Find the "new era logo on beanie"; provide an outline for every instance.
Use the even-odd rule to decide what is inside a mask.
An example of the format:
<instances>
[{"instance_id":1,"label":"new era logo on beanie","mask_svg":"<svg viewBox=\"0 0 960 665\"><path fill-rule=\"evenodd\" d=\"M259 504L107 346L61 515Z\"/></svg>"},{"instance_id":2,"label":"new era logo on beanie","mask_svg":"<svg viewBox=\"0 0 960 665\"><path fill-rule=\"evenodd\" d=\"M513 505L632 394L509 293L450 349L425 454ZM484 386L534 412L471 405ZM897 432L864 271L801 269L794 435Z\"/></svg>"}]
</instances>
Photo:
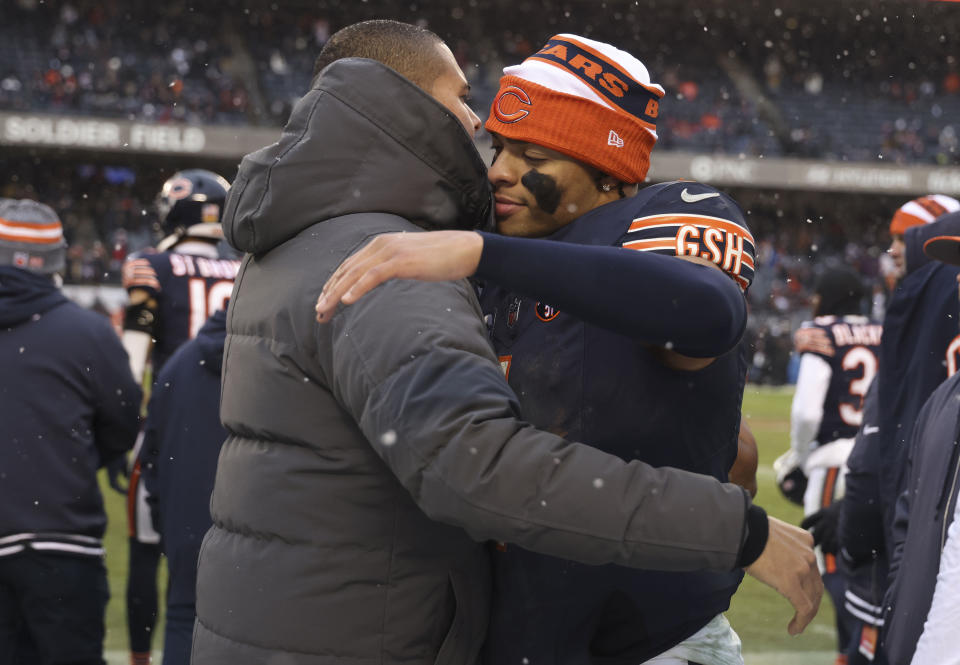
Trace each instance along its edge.
<instances>
[{"instance_id":1,"label":"new era logo on beanie","mask_svg":"<svg viewBox=\"0 0 960 665\"><path fill-rule=\"evenodd\" d=\"M551 38L543 48L519 65L506 68L485 129L510 139L543 145L588 164L627 183L643 182L649 167L649 156L657 138L655 125L664 88L651 82L646 67L632 55L607 44L568 34L560 34Z\"/></svg>"},{"instance_id":2,"label":"new era logo on beanie","mask_svg":"<svg viewBox=\"0 0 960 665\"><path fill-rule=\"evenodd\" d=\"M944 214L960 210L960 201L944 195L935 194L918 198L908 202L899 208L894 215L890 225L890 234L895 235L902 235L908 228L923 224L931 223Z\"/></svg>"},{"instance_id":3,"label":"new era logo on beanie","mask_svg":"<svg viewBox=\"0 0 960 665\"><path fill-rule=\"evenodd\" d=\"M32 200L0 198L0 265L12 266L29 270L36 273L47 274L62 271L65 265L65 242L61 223L56 214L50 207Z\"/></svg>"}]
</instances>

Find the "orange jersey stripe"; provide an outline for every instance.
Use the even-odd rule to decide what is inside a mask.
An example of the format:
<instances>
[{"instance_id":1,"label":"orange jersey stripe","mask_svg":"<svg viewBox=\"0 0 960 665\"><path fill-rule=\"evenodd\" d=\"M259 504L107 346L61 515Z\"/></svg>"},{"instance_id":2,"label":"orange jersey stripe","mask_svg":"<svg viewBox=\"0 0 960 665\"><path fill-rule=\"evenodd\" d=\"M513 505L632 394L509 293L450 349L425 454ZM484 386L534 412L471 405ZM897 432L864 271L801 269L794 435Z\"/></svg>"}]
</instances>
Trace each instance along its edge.
<instances>
[{"instance_id":1,"label":"orange jersey stripe","mask_svg":"<svg viewBox=\"0 0 960 665\"><path fill-rule=\"evenodd\" d=\"M654 238L627 242L623 244L623 248L630 249L636 251L649 251L666 250L675 253L676 251L675 240L670 238ZM732 277L739 286L744 291L749 287L750 283L747 279L736 274L723 270L724 274Z\"/></svg>"},{"instance_id":2,"label":"orange jersey stripe","mask_svg":"<svg viewBox=\"0 0 960 665\"><path fill-rule=\"evenodd\" d=\"M654 228L659 226L690 225L705 228L716 228L734 233L749 241L756 248L756 244L752 235L747 229L737 224L721 218L704 215L683 215L667 213L634 219L627 232L632 232L648 228Z\"/></svg>"},{"instance_id":3,"label":"orange jersey stripe","mask_svg":"<svg viewBox=\"0 0 960 665\"><path fill-rule=\"evenodd\" d=\"M819 328L799 328L794 335L794 345L797 353L812 352L819 353L831 357L835 355L835 348L830 338L825 331Z\"/></svg>"},{"instance_id":4,"label":"orange jersey stripe","mask_svg":"<svg viewBox=\"0 0 960 665\"><path fill-rule=\"evenodd\" d=\"M836 556L832 554L826 553L824 556L824 564L826 573L835 573L837 570Z\"/></svg>"},{"instance_id":5,"label":"orange jersey stripe","mask_svg":"<svg viewBox=\"0 0 960 665\"><path fill-rule=\"evenodd\" d=\"M127 262L123 267L122 272L122 286L127 289L140 286L160 290L160 285L157 274L151 264L145 259L135 259Z\"/></svg>"},{"instance_id":6,"label":"orange jersey stripe","mask_svg":"<svg viewBox=\"0 0 960 665\"><path fill-rule=\"evenodd\" d=\"M664 249L675 250L675 239L671 238L652 238L650 239L643 239L631 241L623 243L623 247L638 250Z\"/></svg>"},{"instance_id":7,"label":"orange jersey stripe","mask_svg":"<svg viewBox=\"0 0 960 665\"><path fill-rule=\"evenodd\" d=\"M832 504L837 479L839 474L839 467L832 467L827 470L821 501L821 506L826 507ZM836 559L834 555L824 553L824 559L825 571L828 573L836 572L837 568Z\"/></svg>"},{"instance_id":8,"label":"orange jersey stripe","mask_svg":"<svg viewBox=\"0 0 960 665\"><path fill-rule=\"evenodd\" d=\"M676 253L676 241L674 237L668 238L653 238L636 240L624 242L622 246L629 249L646 251L655 250L670 250ZM741 255L741 264L753 270L755 269L754 263L751 257L747 254Z\"/></svg>"},{"instance_id":9,"label":"orange jersey stripe","mask_svg":"<svg viewBox=\"0 0 960 665\"><path fill-rule=\"evenodd\" d=\"M835 487L839 471L839 467L830 467L827 471L821 499L821 507L827 507L832 504Z\"/></svg>"}]
</instances>

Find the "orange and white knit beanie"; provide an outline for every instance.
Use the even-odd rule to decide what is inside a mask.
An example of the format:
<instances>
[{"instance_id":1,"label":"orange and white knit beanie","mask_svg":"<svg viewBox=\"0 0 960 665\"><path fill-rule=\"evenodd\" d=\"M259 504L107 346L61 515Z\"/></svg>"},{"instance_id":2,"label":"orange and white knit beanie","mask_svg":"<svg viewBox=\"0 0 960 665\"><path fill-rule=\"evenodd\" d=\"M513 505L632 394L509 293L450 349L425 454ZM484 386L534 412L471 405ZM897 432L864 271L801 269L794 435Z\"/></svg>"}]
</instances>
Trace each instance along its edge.
<instances>
[{"instance_id":1,"label":"orange and white knit beanie","mask_svg":"<svg viewBox=\"0 0 960 665\"><path fill-rule=\"evenodd\" d=\"M627 183L639 183L645 179L649 166L650 153L657 139L656 121L664 91L661 86L651 83L647 68L633 56L608 44L569 34L559 34L552 37L543 48L518 65L505 68L485 128L506 138L540 145L555 150L594 167Z\"/></svg>"},{"instance_id":2,"label":"orange and white knit beanie","mask_svg":"<svg viewBox=\"0 0 960 665\"><path fill-rule=\"evenodd\" d=\"M41 274L50 274L62 271L65 266L66 245L61 222L57 215L49 206L30 199L20 199L0 198L0 266L11 266Z\"/></svg>"},{"instance_id":3,"label":"orange and white knit beanie","mask_svg":"<svg viewBox=\"0 0 960 665\"><path fill-rule=\"evenodd\" d=\"M915 226L932 222L942 215L960 209L960 201L944 195L936 194L918 198L906 203L897 210L892 219L889 232L893 235L903 235L906 229Z\"/></svg>"}]
</instances>

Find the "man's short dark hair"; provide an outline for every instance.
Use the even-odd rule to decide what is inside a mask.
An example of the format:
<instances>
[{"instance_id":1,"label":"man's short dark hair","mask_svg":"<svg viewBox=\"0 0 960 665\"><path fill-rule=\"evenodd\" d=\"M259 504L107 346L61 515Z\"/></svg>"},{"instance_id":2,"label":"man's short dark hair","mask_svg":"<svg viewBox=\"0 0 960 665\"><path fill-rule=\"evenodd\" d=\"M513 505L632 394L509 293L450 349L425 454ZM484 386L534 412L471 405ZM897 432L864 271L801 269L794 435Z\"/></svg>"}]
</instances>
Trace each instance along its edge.
<instances>
[{"instance_id":1,"label":"man's short dark hair","mask_svg":"<svg viewBox=\"0 0 960 665\"><path fill-rule=\"evenodd\" d=\"M329 64L343 58L368 58L390 67L428 92L442 71L443 63L436 46L444 41L433 32L423 27L391 20L371 20L353 24L338 31L330 37L316 60L313 73L315 78Z\"/></svg>"}]
</instances>

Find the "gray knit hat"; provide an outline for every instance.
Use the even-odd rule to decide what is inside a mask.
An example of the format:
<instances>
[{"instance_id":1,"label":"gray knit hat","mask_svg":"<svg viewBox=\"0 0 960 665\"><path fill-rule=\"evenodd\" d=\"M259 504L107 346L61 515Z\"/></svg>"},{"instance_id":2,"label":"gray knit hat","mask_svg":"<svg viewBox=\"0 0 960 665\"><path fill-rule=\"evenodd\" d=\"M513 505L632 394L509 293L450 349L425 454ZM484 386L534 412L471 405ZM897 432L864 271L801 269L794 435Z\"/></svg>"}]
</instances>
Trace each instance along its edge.
<instances>
[{"instance_id":1,"label":"gray knit hat","mask_svg":"<svg viewBox=\"0 0 960 665\"><path fill-rule=\"evenodd\" d=\"M56 213L47 205L28 199L19 199L0 198L0 265L17 267L41 274L49 274L63 271L65 264L65 253L66 243L64 239L62 225Z\"/></svg>"}]
</instances>

